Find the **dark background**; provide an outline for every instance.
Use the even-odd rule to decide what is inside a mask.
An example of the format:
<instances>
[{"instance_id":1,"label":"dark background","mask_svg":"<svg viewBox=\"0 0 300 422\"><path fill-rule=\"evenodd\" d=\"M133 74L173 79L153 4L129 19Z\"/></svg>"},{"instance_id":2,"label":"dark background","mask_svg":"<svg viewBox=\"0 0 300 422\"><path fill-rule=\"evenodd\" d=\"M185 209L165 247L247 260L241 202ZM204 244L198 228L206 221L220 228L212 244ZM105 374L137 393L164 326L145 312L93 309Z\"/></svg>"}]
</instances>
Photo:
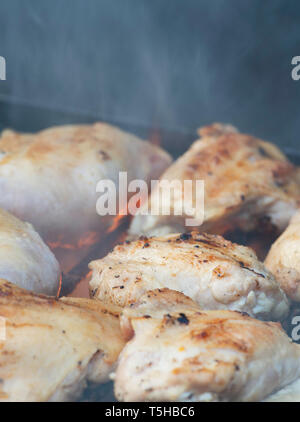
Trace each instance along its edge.
<instances>
[{"instance_id":1,"label":"dark background","mask_svg":"<svg viewBox=\"0 0 300 422\"><path fill-rule=\"evenodd\" d=\"M0 54L7 60L7 81L0 81L0 128L9 126L19 130L36 130L50 125L71 122L87 122L100 119L115 123L148 137L154 130L162 129L163 144L176 153L183 151L194 137L196 127L215 121L229 122L248 132L288 147L299 148L300 121L300 83L291 79L291 58L300 54L300 1L288 0L27 0L0 0Z\"/></svg>"}]
</instances>

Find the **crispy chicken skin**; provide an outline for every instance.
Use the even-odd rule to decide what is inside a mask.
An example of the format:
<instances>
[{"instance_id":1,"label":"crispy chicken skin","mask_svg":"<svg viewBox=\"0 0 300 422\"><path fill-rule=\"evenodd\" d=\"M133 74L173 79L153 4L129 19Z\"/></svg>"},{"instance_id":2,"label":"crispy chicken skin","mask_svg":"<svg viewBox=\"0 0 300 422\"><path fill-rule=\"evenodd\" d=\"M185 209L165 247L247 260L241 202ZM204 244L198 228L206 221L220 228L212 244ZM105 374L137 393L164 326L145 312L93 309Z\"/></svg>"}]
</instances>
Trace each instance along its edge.
<instances>
[{"instance_id":1,"label":"crispy chicken skin","mask_svg":"<svg viewBox=\"0 0 300 422\"><path fill-rule=\"evenodd\" d=\"M138 303L124 310L121 319L121 325L124 333L130 340L120 354L117 370L115 374L115 393L118 400L123 401L259 401L276 390L294 381L300 374L299 360L300 356L300 346L292 342L278 323L258 321L240 312L222 310L214 311L204 311L181 293L167 289L158 290L146 293Z\"/></svg>"},{"instance_id":2,"label":"crispy chicken skin","mask_svg":"<svg viewBox=\"0 0 300 422\"><path fill-rule=\"evenodd\" d=\"M119 323L119 310L116 306L105 305L100 302L87 299L63 298L59 300L41 295L37 295L22 289L4 280L0 280L0 312L1 322L5 321L6 339L0 338L0 401L64 401L74 399L79 396L87 381L98 383L107 381L110 373L124 344Z\"/></svg>"},{"instance_id":3,"label":"crispy chicken skin","mask_svg":"<svg viewBox=\"0 0 300 422\"><path fill-rule=\"evenodd\" d=\"M31 224L23 222L4 210L0 209L0 278L13 282L19 286L33 291L37 293L43 293L51 295L55 295L57 291L59 283L60 270L59 265L55 257L48 247L34 229Z\"/></svg>"},{"instance_id":4,"label":"crispy chicken skin","mask_svg":"<svg viewBox=\"0 0 300 422\"><path fill-rule=\"evenodd\" d=\"M0 138L1 151L0 158L0 206L22 219L31 222L44 240L53 244L82 245L90 234L101 233L112 223L112 216L99 216L96 211L96 203L100 195L96 190L96 185L100 180L107 179L114 181L118 190L119 171L127 171L128 181L135 179L142 179L148 182L153 178L158 178L162 172L171 162L170 156L161 149L115 127L102 123L97 123L90 125L73 125L50 128L34 134L22 134L6 129Z\"/></svg>"},{"instance_id":5,"label":"crispy chicken skin","mask_svg":"<svg viewBox=\"0 0 300 422\"><path fill-rule=\"evenodd\" d=\"M200 227L201 231L222 234L233 229L239 228L245 231L253 230L263 217L271 219L271 223L281 232L285 228L300 202L300 182L297 170L280 151L275 145L261 140L249 135L241 134L231 125L214 124L198 130L202 139L196 141L187 152L169 167L162 175L160 181L166 181L203 180L205 192L204 221ZM145 211L145 207L152 208L152 201L156 201L159 187L152 191L148 204L144 205L132 221L129 233L131 238L141 235L163 234L173 232L184 231L186 218L196 217L185 215L173 215L176 203L184 197L181 188L176 188L173 197L164 200L170 206L171 216L163 214L160 203L158 215L140 215ZM194 210L201 207L194 194L193 205Z\"/></svg>"},{"instance_id":6,"label":"crispy chicken skin","mask_svg":"<svg viewBox=\"0 0 300 422\"><path fill-rule=\"evenodd\" d=\"M291 220L290 224L287 228L272 246L265 261L266 266L275 276L281 287L292 300L299 302L300 300L300 211L298 211Z\"/></svg>"},{"instance_id":7,"label":"crispy chicken skin","mask_svg":"<svg viewBox=\"0 0 300 422\"><path fill-rule=\"evenodd\" d=\"M271 273L266 270L263 264L258 261L256 255L251 249L232 243L217 235L200 234L193 232L191 233L166 235L161 237L144 238L116 246L113 252L102 259L91 262L89 266L93 271L90 283L90 292L92 297L124 307L136 301L146 291L165 287L182 292L197 302L202 309L227 309L243 311L260 319L266 319L279 320L285 317L289 308L288 300Z\"/></svg>"}]
</instances>

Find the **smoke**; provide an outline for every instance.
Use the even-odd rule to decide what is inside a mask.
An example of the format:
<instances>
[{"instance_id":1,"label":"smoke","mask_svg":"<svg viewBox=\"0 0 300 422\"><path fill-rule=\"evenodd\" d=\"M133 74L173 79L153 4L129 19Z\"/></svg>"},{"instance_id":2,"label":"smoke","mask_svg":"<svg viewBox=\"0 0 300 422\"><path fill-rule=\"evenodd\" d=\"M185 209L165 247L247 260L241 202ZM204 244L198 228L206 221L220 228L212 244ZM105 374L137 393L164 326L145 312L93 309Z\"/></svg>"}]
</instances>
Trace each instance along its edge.
<instances>
[{"instance_id":1,"label":"smoke","mask_svg":"<svg viewBox=\"0 0 300 422\"><path fill-rule=\"evenodd\" d=\"M2 0L0 19L0 54L7 60L7 81L0 83L0 100L25 103L127 124L167 128L180 131L193 131L199 126L216 120L235 124L243 130L289 146L297 147L300 124L298 117L300 83L291 79L291 58L299 53L300 34L298 30L300 3L295 1L226 0L174 0L170 1L152 0L55 0L48 2L33 0Z\"/></svg>"}]
</instances>

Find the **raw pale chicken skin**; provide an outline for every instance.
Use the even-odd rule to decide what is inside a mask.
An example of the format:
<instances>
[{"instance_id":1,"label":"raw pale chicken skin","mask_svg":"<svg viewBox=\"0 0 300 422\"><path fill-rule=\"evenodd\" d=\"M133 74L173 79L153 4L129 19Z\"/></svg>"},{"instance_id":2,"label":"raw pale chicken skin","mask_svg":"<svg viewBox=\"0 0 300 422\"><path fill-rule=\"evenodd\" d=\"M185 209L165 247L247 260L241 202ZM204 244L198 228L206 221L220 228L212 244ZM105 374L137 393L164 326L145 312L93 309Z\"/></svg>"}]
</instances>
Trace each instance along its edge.
<instances>
[{"instance_id":1,"label":"raw pale chicken skin","mask_svg":"<svg viewBox=\"0 0 300 422\"><path fill-rule=\"evenodd\" d=\"M119 353L125 344L120 329L118 308L87 299L63 298L59 300L41 295L37 295L22 289L4 280L0 280L0 315L1 319L0 358L0 401L66 401L75 399L80 395L87 382L100 383L108 381L110 372L114 369Z\"/></svg>"},{"instance_id":2,"label":"raw pale chicken skin","mask_svg":"<svg viewBox=\"0 0 300 422\"><path fill-rule=\"evenodd\" d=\"M204 311L191 300L178 292L167 289L150 291L142 297L138 303L124 310L121 318L123 333L130 339L120 355L115 376L115 393L118 400L123 401L260 401L275 391L293 382L300 374L300 346L292 342L282 329L279 323L259 321L239 312L222 310L214 311Z\"/></svg>"},{"instance_id":3,"label":"raw pale chicken skin","mask_svg":"<svg viewBox=\"0 0 300 422\"><path fill-rule=\"evenodd\" d=\"M51 295L55 295L58 289L59 284L60 270L59 265L54 255L43 241L39 235L34 229L31 224L23 222L4 210L0 209L0 278L13 282L19 286L33 291L36 293L42 293Z\"/></svg>"},{"instance_id":4,"label":"raw pale chicken skin","mask_svg":"<svg viewBox=\"0 0 300 422\"><path fill-rule=\"evenodd\" d=\"M101 259L91 262L89 266L93 271L90 286L91 297L96 298L108 303L113 303L123 307L135 302L143 294L149 290L165 287L182 292L197 302L202 309L228 309L242 311L260 319L282 320L287 314L289 309L288 300L271 273L265 269L264 265L258 261L254 252L249 248L232 243L217 235L192 233L176 234L150 238L144 238L116 246L112 253Z\"/></svg>"},{"instance_id":5,"label":"raw pale chicken skin","mask_svg":"<svg viewBox=\"0 0 300 422\"><path fill-rule=\"evenodd\" d=\"M23 220L31 222L43 239L53 247L63 246L67 254L79 254L82 247L96 241L112 223L113 216L99 216L96 211L96 203L101 194L96 192L97 183L105 178L116 183L116 191L118 192L119 171L127 172L128 182L134 179L142 179L149 183L152 178L156 179L171 162L170 156L161 149L115 127L102 123L97 123L90 125L73 125L50 128L34 134L22 134L6 129L0 138L1 151L0 156L0 206ZM62 266L63 271L68 270L67 265L65 257Z\"/></svg>"},{"instance_id":6,"label":"raw pale chicken skin","mask_svg":"<svg viewBox=\"0 0 300 422\"><path fill-rule=\"evenodd\" d=\"M204 212L203 224L196 226L197 230L219 234L238 229L245 231L250 231L262 225L262 219L269 219L271 224L279 231L283 231L300 203L300 186L299 173L280 150L274 145L249 135L239 133L235 128L229 125L215 124L199 129L201 139L196 141L187 152L169 167L161 176L160 183L167 181L203 180L205 200L203 207L194 193L192 204L195 213L188 215L184 212L180 215L174 215L174 211L181 200L187 209L191 208L185 199L182 187L175 188L173 194L164 199L165 203L159 202L157 215L142 215L145 209L154 207L152 203L157 201L160 184L152 191L149 202L142 206L132 222L129 233L130 239L142 234L151 235L182 231L193 227L186 227L186 219L201 215L200 209L204 208ZM164 209L170 209L171 215L164 215Z\"/></svg>"},{"instance_id":7,"label":"raw pale chicken skin","mask_svg":"<svg viewBox=\"0 0 300 422\"><path fill-rule=\"evenodd\" d=\"M292 219L288 227L276 241L272 246L265 261L266 267L274 274L282 289L284 290L288 297L294 301L300 302L300 211L298 211Z\"/></svg>"}]
</instances>

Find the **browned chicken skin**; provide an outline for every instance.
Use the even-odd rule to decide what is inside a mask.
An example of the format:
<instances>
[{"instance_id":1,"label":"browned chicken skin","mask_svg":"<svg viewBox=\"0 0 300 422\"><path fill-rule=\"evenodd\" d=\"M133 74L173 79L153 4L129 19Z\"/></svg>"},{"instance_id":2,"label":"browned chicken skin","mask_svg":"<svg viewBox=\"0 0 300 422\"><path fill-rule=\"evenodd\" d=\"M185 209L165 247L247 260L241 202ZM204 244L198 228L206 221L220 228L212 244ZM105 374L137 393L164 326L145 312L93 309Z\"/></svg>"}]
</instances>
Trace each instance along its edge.
<instances>
[{"instance_id":1,"label":"browned chicken skin","mask_svg":"<svg viewBox=\"0 0 300 422\"><path fill-rule=\"evenodd\" d=\"M38 295L22 289L4 280L0 280L0 312L1 322L5 321L5 335L0 337L0 401L55 401L70 400L79 396L88 381L99 383L108 381L110 373L114 368L118 356L125 343L120 332L119 319L119 308L111 305L105 305L100 302L87 299L63 298L59 300L43 295Z\"/></svg>"},{"instance_id":2,"label":"browned chicken skin","mask_svg":"<svg viewBox=\"0 0 300 422\"><path fill-rule=\"evenodd\" d=\"M192 233L176 234L150 238L144 238L117 246L114 251L102 259L90 263L90 267L93 271L90 286L92 297L121 306L127 306L139 299L146 291L165 287L182 292L197 302L202 309L227 309L243 311L257 318L279 320L286 316L289 308L288 300L271 273L265 269L264 265L258 261L254 252L250 249L230 242L219 236L193 232Z\"/></svg>"},{"instance_id":3,"label":"browned chicken skin","mask_svg":"<svg viewBox=\"0 0 300 422\"><path fill-rule=\"evenodd\" d=\"M292 343L278 323L257 321L242 313L224 310L216 311L204 311L190 299L178 292L167 289L160 289L146 293L138 303L124 310L121 318L123 331L130 341L121 352L115 377L115 394L120 401L258 401L298 378L300 374L300 346Z\"/></svg>"},{"instance_id":4,"label":"browned chicken skin","mask_svg":"<svg viewBox=\"0 0 300 422\"><path fill-rule=\"evenodd\" d=\"M203 180L205 185L204 223L196 230L221 234L238 228L247 231L254 229L261 221L261 217L268 217L272 225L280 231L284 230L300 202L300 193L299 172L276 146L249 135L239 133L236 129L228 125L214 124L198 130L201 138L192 145L189 150L165 171L160 178L161 182L179 180ZM162 216L162 208L159 208L159 215L140 215L146 205L140 211L133 220L129 233L132 238L143 234L148 235L184 231L187 215L171 215L178 201L183 195L182 189L175 189L175 194L166 200L170 204L171 216ZM152 207L152 202L157 200L157 188L151 194L148 207ZM194 199L193 207L196 211L201 205Z\"/></svg>"},{"instance_id":5,"label":"browned chicken skin","mask_svg":"<svg viewBox=\"0 0 300 422\"><path fill-rule=\"evenodd\" d=\"M300 346L293 344L277 323L263 322L252 318L280 320L286 316L290 305L283 290L294 300L299 300L298 269L296 264L283 273L283 255L290 256L291 244L282 242L296 233L296 217L281 239L273 247L265 264L276 274L283 289L250 249L232 243L217 235L203 233L223 233L236 229L247 231L254 229L265 218L281 232L300 204L299 172L274 145L236 131L233 127L216 124L200 129L201 140L195 142L189 150L163 174L162 180L205 180L205 211L201 234L195 232L140 239L117 246L106 258L92 262L91 295L98 300L75 298L55 298L32 293L0 279L0 401L59 401L77 399L87 382L100 383L107 382L121 352L115 377L116 398L126 401L258 401L289 386L300 376ZM117 169L127 169L132 177L149 178L159 174L171 159L162 151L110 126L97 124L92 126L54 128L36 135L22 135L11 132L4 133L2 140L7 147L0 159L0 184L5 191L2 200L3 206L36 221L43 235L54 234L54 240L62 233L74 236L74 242L86 234L86 229L97 230L99 220L93 207L97 193L89 188L100 178L115 178ZM131 235L184 231L186 216L146 216L136 215L131 226ZM11 187L18 191L20 173L27 192L21 203L12 201ZM130 150L139 149L144 163L132 163ZM44 212L30 205L43 197L47 199ZM82 192L74 196L74 179ZM6 177L12 162L13 176ZM46 183L53 195L42 189ZM86 210L82 215L82 203L87 203ZM175 206L173 196L170 200L171 210ZM101 230L108 228L103 219ZM46 166L39 166L41 156ZM295 247L294 264L298 255ZM120 329L119 316L123 310ZM70 183L56 183L63 179ZM51 218L45 218L49 209Z\"/></svg>"},{"instance_id":6,"label":"browned chicken skin","mask_svg":"<svg viewBox=\"0 0 300 422\"><path fill-rule=\"evenodd\" d=\"M274 243L265 261L266 266L275 276L281 287L290 298L295 301L300 302L300 210L294 216L286 230L282 234Z\"/></svg>"}]
</instances>

